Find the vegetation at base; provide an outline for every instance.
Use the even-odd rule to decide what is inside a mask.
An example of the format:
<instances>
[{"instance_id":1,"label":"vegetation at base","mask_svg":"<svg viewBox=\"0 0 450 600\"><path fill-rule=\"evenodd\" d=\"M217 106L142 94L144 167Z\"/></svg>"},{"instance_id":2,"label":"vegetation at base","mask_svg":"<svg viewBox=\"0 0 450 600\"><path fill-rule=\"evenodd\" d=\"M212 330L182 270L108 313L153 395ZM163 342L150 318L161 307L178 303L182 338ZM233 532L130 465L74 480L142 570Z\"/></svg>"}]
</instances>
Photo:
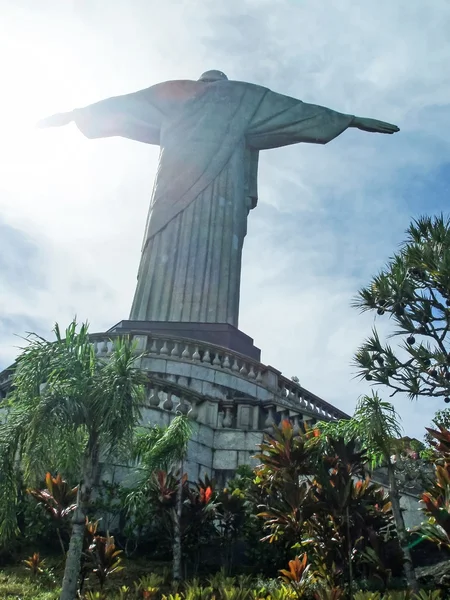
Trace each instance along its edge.
<instances>
[{"instance_id":1,"label":"vegetation at base","mask_svg":"<svg viewBox=\"0 0 450 600\"><path fill-rule=\"evenodd\" d=\"M374 392L371 396L362 396L359 400L353 416L350 420L318 424L324 440L319 446L323 448L329 439L341 438L347 443L356 442L363 450L371 468L383 466L387 469L389 484L389 498L396 532L403 555L403 566L410 590L417 591L418 587L414 572L413 563L408 541L408 537L400 504L400 495L396 475L396 461L391 460L391 455L397 455L402 448L401 431L399 417L393 405L384 401Z\"/></svg>"},{"instance_id":2,"label":"vegetation at base","mask_svg":"<svg viewBox=\"0 0 450 600\"><path fill-rule=\"evenodd\" d=\"M427 519L416 531L418 535L446 549L450 549L450 431L441 425L438 430L427 428L428 432L432 439L431 443L436 453L435 479L422 495L423 511Z\"/></svg>"},{"instance_id":3,"label":"vegetation at base","mask_svg":"<svg viewBox=\"0 0 450 600\"><path fill-rule=\"evenodd\" d=\"M81 596L81 600L222 600L320 600L348 598L344 589L334 586L330 587L322 572L310 569L305 554L290 561L288 568L280 571L280 576L276 579L266 579L262 577L245 575L233 576L228 575L222 570L202 579L194 578L175 585L165 579L164 575L159 575L157 568L149 574L140 574L136 571L134 580L110 582L103 590L94 588L85 591ZM38 600L58 600L61 591L59 587L44 578L33 578L16 569L0 571L0 599ZM444 600L446 595L440 590L421 589L417 594L394 588L385 592L361 590L355 590L352 597L356 600ZM154 568L151 564L146 567Z\"/></svg>"},{"instance_id":4,"label":"vegetation at base","mask_svg":"<svg viewBox=\"0 0 450 600\"><path fill-rule=\"evenodd\" d=\"M103 515L86 522L79 587L84 598L142 598L184 600L222 598L262 598L280 600L303 597L318 600L330 597L347 598L349 593L387 595L394 585L402 585L402 555L391 510L391 502L385 490L368 479L368 450L356 446L362 439L332 434L331 425L325 433L319 428L297 433L286 419L270 434L266 434L258 454L259 464L253 472L249 467L241 467L235 478L222 489L208 478L191 485L175 464L169 473L160 469L149 473L140 482L139 503L129 503L136 495L118 485L109 485L97 499ZM26 533L16 542L22 544L22 550L33 548L33 554L23 558L20 571L35 594L56 589L64 563L63 549L67 541L62 534L62 546L55 528L52 543L48 545ZM57 501L70 497L73 487L61 477L45 475L41 488L30 489L26 501L40 510L36 515L52 524L55 518L49 514L48 502L67 525L73 511L64 499L64 511ZM184 585L173 581L171 568L174 522L177 494L181 488L182 510L180 524L183 577ZM424 508L425 518L438 519L431 511L438 510L444 531L450 519L445 498L437 480L440 497L432 489L425 493L433 504ZM434 449L440 463L435 471L438 478L450 452L450 432L442 428ZM102 528L102 517L109 522L108 509L116 515L122 510L128 527L118 531L114 538ZM432 537L429 524L411 534L422 543L443 543ZM157 559L166 561L165 572L149 571L149 566ZM61 531L67 531L63 522L57 521ZM222 564L220 574L210 575ZM257 573L264 573L264 584ZM134 563L141 565L137 573Z\"/></svg>"},{"instance_id":5,"label":"vegetation at base","mask_svg":"<svg viewBox=\"0 0 450 600\"><path fill-rule=\"evenodd\" d=\"M12 574L0 570L0 598L7 600L8 599L14 600L18 599L23 600L59 600L60 589L56 587L51 588L46 582L32 580L28 577L21 574Z\"/></svg>"}]
</instances>

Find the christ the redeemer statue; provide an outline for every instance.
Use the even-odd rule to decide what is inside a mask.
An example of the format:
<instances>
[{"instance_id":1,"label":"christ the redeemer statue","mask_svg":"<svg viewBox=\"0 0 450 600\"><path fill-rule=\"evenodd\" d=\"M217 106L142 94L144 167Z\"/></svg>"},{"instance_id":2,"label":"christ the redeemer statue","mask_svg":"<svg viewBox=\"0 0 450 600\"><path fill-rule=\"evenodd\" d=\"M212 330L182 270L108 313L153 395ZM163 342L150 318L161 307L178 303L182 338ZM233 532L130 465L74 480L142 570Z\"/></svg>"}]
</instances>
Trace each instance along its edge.
<instances>
[{"instance_id":1,"label":"christ the redeemer statue","mask_svg":"<svg viewBox=\"0 0 450 600\"><path fill-rule=\"evenodd\" d=\"M160 146L159 163L146 226L138 275L138 282L130 316L130 320L227 323L237 328L242 250L247 228L247 215L257 202L257 172L259 151L302 142L326 144L350 127L372 132L391 134L399 131L398 127L384 122L341 113L276 93L258 85L229 80L221 71L207 71L198 81L180 80L161 83L137 92L107 99L83 108L52 116L40 122L41 127L59 126L74 122L87 138L118 136Z\"/></svg>"}]
</instances>

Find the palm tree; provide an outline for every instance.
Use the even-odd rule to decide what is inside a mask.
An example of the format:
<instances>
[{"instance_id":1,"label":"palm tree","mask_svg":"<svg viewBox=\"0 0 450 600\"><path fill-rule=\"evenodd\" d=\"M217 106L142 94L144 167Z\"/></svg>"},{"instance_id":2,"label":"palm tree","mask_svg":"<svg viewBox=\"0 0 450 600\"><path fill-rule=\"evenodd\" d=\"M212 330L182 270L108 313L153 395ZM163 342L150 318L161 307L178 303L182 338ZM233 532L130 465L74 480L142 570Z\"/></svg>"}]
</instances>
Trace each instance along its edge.
<instances>
[{"instance_id":1,"label":"palm tree","mask_svg":"<svg viewBox=\"0 0 450 600\"><path fill-rule=\"evenodd\" d=\"M365 395L360 398L352 419L345 421L322 423L319 426L322 432L331 437L342 437L356 440L364 448L373 468L384 465L387 469L389 484L389 494L398 538L403 555L405 573L409 587L415 592L418 592L418 584L416 579L403 516L400 505L400 495L395 473L395 466L390 457L398 451L401 434L400 418L392 404L381 400L377 394L373 392L371 396Z\"/></svg>"},{"instance_id":2,"label":"palm tree","mask_svg":"<svg viewBox=\"0 0 450 600\"><path fill-rule=\"evenodd\" d=\"M140 479L129 497L130 506L143 496L150 480L158 469L164 469L167 473L176 466L179 472L178 487L176 495L175 509L172 516L173 526L173 579L178 582L181 578L182 549L181 538L181 525L183 494L183 489L186 479L183 473L184 461L186 456L188 444L192 431L192 422L186 415L178 414L167 428L155 427L138 431L135 447L135 457L140 461Z\"/></svg>"},{"instance_id":3,"label":"palm tree","mask_svg":"<svg viewBox=\"0 0 450 600\"><path fill-rule=\"evenodd\" d=\"M101 358L96 355L88 334L88 325L84 324L79 328L74 320L62 335L58 324L54 329L57 341L51 342L34 334L28 336L29 344L17 360L6 422L0 425L0 457L3 477L0 482L0 512L7 517L0 530L0 535L11 535L16 529L13 499L18 495L10 492L17 486L17 469L18 465L26 485L33 485L46 470L62 470L69 464L78 474L80 480L60 600L75 600L77 591L86 518L91 507L91 495L101 476L103 462L131 445L134 430L140 419L140 408L144 399L144 386L148 378L137 366L134 345L127 339L119 339L114 342L111 354L108 358Z\"/></svg>"}]
</instances>

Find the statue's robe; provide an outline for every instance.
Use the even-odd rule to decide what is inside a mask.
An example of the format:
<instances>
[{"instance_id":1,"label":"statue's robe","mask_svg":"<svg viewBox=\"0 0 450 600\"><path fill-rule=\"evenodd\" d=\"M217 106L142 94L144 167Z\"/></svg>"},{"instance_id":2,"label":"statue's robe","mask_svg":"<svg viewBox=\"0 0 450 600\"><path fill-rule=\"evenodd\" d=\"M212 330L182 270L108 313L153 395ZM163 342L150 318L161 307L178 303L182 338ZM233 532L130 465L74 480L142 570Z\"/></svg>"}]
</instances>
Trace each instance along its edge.
<instances>
[{"instance_id":1,"label":"statue's robe","mask_svg":"<svg viewBox=\"0 0 450 600\"><path fill-rule=\"evenodd\" d=\"M302 142L325 144L342 133L351 124L351 116L275 93L263 87L242 82L222 80L214 82L190 81L170 81L130 94L107 99L74 111L77 127L89 138L120 136L160 146L160 155L143 244L136 291L130 316L132 320L228 323L237 327L238 321L241 260L249 210L257 204L257 168L259 151Z\"/></svg>"}]
</instances>

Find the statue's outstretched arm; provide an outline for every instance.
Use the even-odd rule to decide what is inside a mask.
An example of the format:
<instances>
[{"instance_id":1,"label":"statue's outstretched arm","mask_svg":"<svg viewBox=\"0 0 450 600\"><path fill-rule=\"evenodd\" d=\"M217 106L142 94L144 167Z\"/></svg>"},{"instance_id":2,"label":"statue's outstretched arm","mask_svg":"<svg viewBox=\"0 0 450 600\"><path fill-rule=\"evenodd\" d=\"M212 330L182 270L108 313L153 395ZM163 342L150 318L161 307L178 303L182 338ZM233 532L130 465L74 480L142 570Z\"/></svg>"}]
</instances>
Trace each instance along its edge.
<instances>
[{"instance_id":1,"label":"statue's outstretched arm","mask_svg":"<svg viewBox=\"0 0 450 600\"><path fill-rule=\"evenodd\" d=\"M53 115L49 117L43 119L38 122L37 125L39 128L43 128L56 127L63 126L68 124L74 120L74 115L72 111L71 112L59 113Z\"/></svg>"},{"instance_id":2,"label":"statue's outstretched arm","mask_svg":"<svg viewBox=\"0 0 450 600\"><path fill-rule=\"evenodd\" d=\"M387 134L392 134L401 130L395 125L385 122L374 119L369 118L357 117L355 116L349 126L350 127L358 128L363 131Z\"/></svg>"}]
</instances>

